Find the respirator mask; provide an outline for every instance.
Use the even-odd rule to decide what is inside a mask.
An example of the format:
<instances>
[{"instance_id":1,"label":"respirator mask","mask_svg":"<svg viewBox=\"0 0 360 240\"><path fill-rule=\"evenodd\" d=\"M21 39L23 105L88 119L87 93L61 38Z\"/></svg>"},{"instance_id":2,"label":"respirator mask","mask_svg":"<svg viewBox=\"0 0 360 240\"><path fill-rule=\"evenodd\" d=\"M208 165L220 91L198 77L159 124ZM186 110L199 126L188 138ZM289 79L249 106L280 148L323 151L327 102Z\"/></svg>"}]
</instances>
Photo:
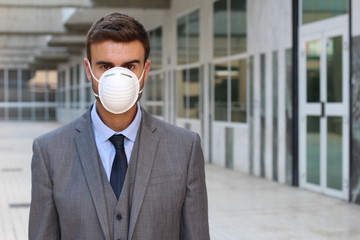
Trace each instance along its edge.
<instances>
[{"instance_id":1,"label":"respirator mask","mask_svg":"<svg viewBox=\"0 0 360 240\"><path fill-rule=\"evenodd\" d=\"M92 77L98 82L98 94L94 93L95 97L99 98L101 103L106 110L114 114L121 114L128 111L137 101L139 95L142 91L140 91L140 82L143 77L145 71L145 67L142 73L140 79L130 70L122 67L114 67L106 71L101 75L100 79L97 79L94 75L89 61L87 60Z\"/></svg>"}]
</instances>

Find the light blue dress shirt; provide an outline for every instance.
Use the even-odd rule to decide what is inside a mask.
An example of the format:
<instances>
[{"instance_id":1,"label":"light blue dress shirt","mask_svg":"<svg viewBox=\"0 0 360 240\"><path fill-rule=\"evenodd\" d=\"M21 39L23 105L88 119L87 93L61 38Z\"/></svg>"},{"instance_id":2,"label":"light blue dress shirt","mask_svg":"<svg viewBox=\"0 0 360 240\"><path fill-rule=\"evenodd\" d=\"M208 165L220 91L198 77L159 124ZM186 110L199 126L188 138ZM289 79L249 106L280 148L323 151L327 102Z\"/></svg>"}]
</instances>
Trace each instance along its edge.
<instances>
[{"instance_id":1,"label":"light blue dress shirt","mask_svg":"<svg viewBox=\"0 0 360 240\"><path fill-rule=\"evenodd\" d=\"M91 116L93 129L96 143L97 147L101 160L109 181L110 179L111 170L116 151L114 146L109 140L110 137L115 134L122 134L126 137L124 142L125 153L129 164L131 156L132 151L140 124L142 116L139 103L137 103L137 112L135 118L131 124L124 130L120 132L116 132L104 124L98 114L96 110L96 100L91 111Z\"/></svg>"}]
</instances>

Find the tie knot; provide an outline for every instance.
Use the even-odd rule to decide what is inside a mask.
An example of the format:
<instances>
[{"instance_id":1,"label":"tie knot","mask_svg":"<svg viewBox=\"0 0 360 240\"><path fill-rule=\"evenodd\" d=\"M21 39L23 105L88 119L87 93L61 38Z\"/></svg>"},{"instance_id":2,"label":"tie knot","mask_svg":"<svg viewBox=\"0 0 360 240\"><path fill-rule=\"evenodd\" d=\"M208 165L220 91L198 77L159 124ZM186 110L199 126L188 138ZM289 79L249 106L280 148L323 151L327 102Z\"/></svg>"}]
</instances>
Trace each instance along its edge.
<instances>
[{"instance_id":1,"label":"tie knot","mask_svg":"<svg viewBox=\"0 0 360 240\"><path fill-rule=\"evenodd\" d=\"M123 150L124 148L124 140L125 136L121 134L119 135L114 135L108 139L110 140L110 141L114 146L117 150Z\"/></svg>"}]
</instances>

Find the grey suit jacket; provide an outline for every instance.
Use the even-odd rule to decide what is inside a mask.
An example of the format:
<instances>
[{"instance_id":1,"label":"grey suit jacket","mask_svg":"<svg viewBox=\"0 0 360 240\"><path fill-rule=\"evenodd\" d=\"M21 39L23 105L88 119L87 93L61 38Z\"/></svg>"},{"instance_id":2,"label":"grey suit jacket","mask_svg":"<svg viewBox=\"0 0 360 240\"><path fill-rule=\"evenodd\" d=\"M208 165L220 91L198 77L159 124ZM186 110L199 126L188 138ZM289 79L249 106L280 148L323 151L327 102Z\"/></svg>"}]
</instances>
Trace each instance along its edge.
<instances>
[{"instance_id":1,"label":"grey suit jacket","mask_svg":"<svg viewBox=\"0 0 360 240\"><path fill-rule=\"evenodd\" d=\"M138 167L133 189L133 198L129 226L128 239L167 240L185 239L204 240L209 239L207 196L205 183L204 162L199 136L194 133L171 125L155 118L143 110L143 117L135 145L138 144L138 153L131 156L137 155ZM109 222L106 212L106 202L103 194L99 169L100 162L94 138L89 110L83 116L60 128L37 138L33 141L32 176L32 197L29 222L29 239L67 239L71 240L80 239L110 239Z\"/></svg>"}]
</instances>

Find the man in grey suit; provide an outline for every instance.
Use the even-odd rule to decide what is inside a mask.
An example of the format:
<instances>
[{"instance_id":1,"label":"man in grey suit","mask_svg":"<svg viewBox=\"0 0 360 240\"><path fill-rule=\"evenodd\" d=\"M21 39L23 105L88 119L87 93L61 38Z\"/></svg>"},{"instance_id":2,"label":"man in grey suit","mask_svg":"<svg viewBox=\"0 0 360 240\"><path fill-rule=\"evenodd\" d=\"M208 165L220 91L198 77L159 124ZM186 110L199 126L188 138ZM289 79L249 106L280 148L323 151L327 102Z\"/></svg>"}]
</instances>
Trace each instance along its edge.
<instances>
[{"instance_id":1,"label":"man in grey suit","mask_svg":"<svg viewBox=\"0 0 360 240\"><path fill-rule=\"evenodd\" d=\"M208 214L203 155L198 134L171 125L149 115L138 102L149 73L151 63L148 59L150 49L148 36L142 25L132 18L122 14L114 13L101 18L93 24L88 33L86 43L87 57L84 61L87 77L92 84L92 89L96 97L95 103L83 116L60 128L35 139L33 144L32 173L32 195L29 224L29 239L59 239L80 240L123 239L170 240L183 239L204 240L209 239Z\"/></svg>"}]
</instances>

